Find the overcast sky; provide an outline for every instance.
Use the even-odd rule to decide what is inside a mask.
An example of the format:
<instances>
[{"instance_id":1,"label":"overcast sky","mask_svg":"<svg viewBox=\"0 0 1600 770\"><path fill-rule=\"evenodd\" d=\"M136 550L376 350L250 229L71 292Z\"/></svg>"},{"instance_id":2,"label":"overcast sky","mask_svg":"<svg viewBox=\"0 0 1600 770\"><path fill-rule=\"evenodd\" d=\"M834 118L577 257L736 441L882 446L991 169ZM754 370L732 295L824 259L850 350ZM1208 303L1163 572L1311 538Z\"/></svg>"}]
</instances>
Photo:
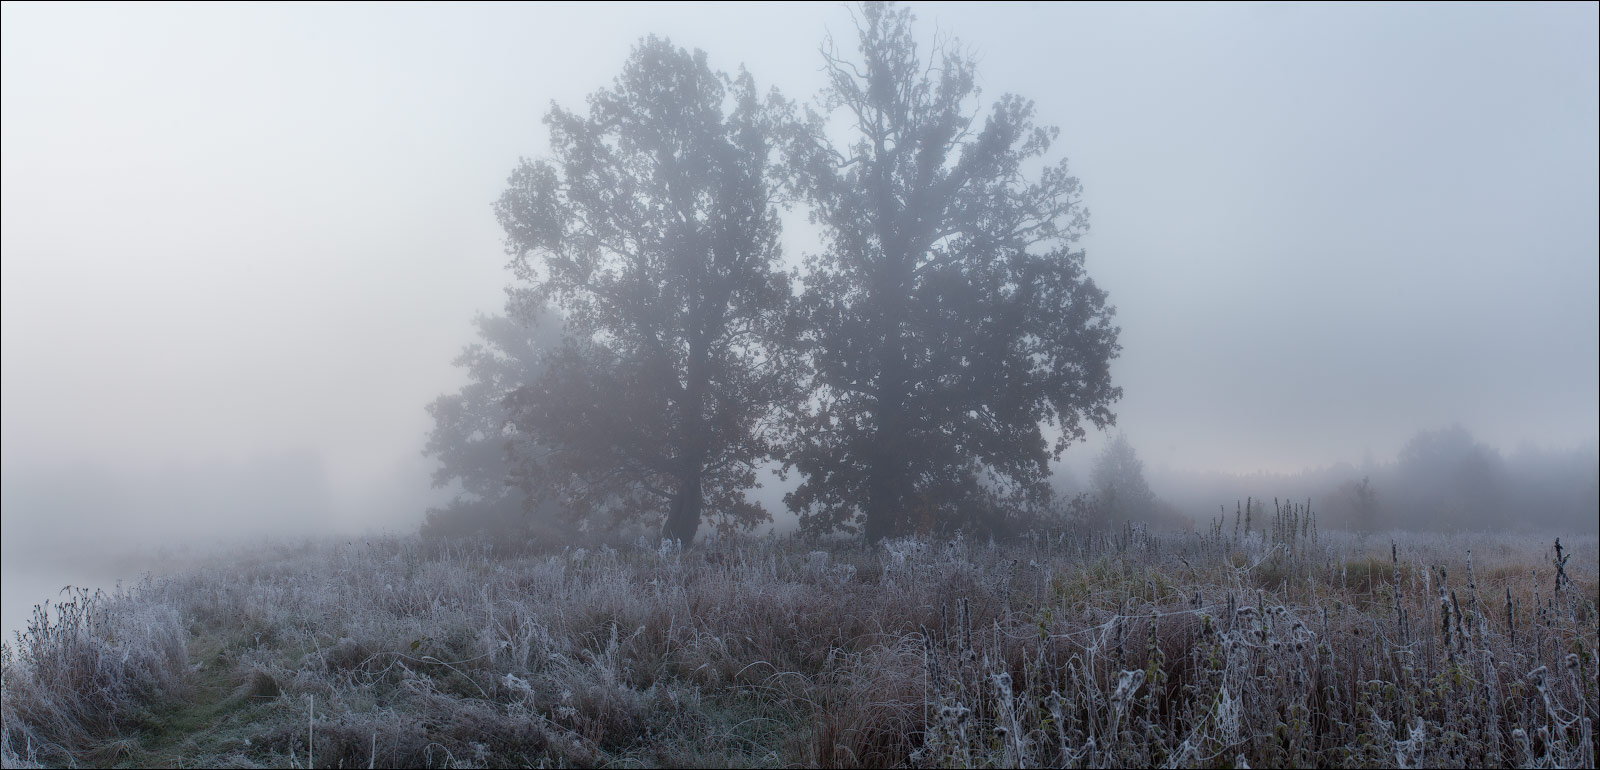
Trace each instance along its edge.
<instances>
[{"instance_id":1,"label":"overcast sky","mask_svg":"<svg viewBox=\"0 0 1600 770\"><path fill-rule=\"evenodd\" d=\"M572 108L616 76L633 43L651 32L706 51L717 69L749 68L760 84L809 101L821 84L819 44L830 30L852 51L850 13L838 5L322 6L82 6L5 4L3 14L3 224L3 483L82 466L179 483L184 467L310 467L337 494L397 500L395 479L421 477L426 402L464 381L449 361L471 338L473 313L498 310L510 277L490 206L519 157L547 153L542 117L552 100ZM1596 4L1555 5L913 5L922 35L953 34L978 55L986 102L1008 91L1033 99L1083 183L1092 215L1087 267L1117 307L1124 351L1112 372L1125 391L1118 423L1151 464L1176 468L1284 471L1372 454L1388 460L1411 433L1459 421L1491 445L1566 447L1594 441L1598 418L1597 276L1600 145ZM421 511L396 510L396 521L414 525ZM5 506L8 532L27 513Z\"/></svg>"}]
</instances>

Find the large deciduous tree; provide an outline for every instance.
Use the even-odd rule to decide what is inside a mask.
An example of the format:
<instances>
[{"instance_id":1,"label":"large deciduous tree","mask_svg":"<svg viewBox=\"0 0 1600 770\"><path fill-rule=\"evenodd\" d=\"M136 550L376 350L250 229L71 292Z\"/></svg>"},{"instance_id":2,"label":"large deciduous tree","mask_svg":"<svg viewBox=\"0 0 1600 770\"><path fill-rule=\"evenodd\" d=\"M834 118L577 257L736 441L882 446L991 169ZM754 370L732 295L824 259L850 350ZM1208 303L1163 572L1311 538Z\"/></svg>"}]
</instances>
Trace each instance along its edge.
<instances>
[{"instance_id":1,"label":"large deciduous tree","mask_svg":"<svg viewBox=\"0 0 1600 770\"><path fill-rule=\"evenodd\" d=\"M723 527L748 526L771 517L744 494L755 485L755 468L773 452L767 434L769 411L789 382L783 356L791 278L781 271L773 126L785 110L777 96L761 99L748 73L733 78L711 71L702 52L691 53L652 36L636 48L614 86L590 96L587 117L554 106L547 117L554 159L520 163L496 207L517 276L529 282L534 300L553 304L565 314L566 332L562 347L547 357L545 373L513 394L512 420L550 451L527 466L526 487L581 517L605 516L616 522L665 513L664 535L690 543L705 513Z\"/></svg>"},{"instance_id":2,"label":"large deciduous tree","mask_svg":"<svg viewBox=\"0 0 1600 770\"><path fill-rule=\"evenodd\" d=\"M1085 419L1101 429L1115 421L1109 407L1121 394L1109 378L1109 363L1120 350L1105 295L1083 272L1084 253L1073 246L1087 226L1078 183L1062 161L1029 175L1030 161L1045 156L1057 132L1034 125L1032 102L1004 95L980 122L972 59L936 46L927 63L918 55L909 11L870 3L858 23L860 61L850 61L826 47L826 108L842 110L853 138L845 144L831 143L821 115L791 145L796 188L808 200L826 239L823 250L810 259L801 303L815 365L814 397L796 420L799 438L787 461L805 477L787 500L809 530L863 529L869 541L910 530L968 525L1048 498L1048 461L1085 434Z\"/></svg>"}]
</instances>

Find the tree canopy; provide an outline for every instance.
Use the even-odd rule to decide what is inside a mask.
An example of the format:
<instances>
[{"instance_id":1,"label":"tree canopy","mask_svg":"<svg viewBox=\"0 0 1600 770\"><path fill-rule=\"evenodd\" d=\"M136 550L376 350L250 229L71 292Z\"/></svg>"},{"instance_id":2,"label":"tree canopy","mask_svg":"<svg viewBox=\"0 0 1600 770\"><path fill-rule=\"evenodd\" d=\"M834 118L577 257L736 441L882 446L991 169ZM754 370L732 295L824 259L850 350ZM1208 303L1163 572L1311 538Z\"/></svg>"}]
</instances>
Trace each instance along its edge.
<instances>
[{"instance_id":1,"label":"tree canopy","mask_svg":"<svg viewBox=\"0 0 1600 770\"><path fill-rule=\"evenodd\" d=\"M550 530L557 525L548 506L532 505L526 490L516 483L521 459L541 454L511 422L506 400L509 395L541 374L543 354L559 340L559 320L543 313L530 319L513 297L503 315L480 315L475 321L480 341L466 346L454 363L467 371L470 381L454 394L442 395L426 407L434 423L422 452L441 463L432 476L435 488L458 484L457 494L443 507L428 511L422 530L425 535L526 532L533 529Z\"/></svg>"},{"instance_id":2,"label":"tree canopy","mask_svg":"<svg viewBox=\"0 0 1600 770\"><path fill-rule=\"evenodd\" d=\"M496 207L516 275L527 283L532 301L550 303L565 315L566 331L561 346L545 357L545 372L516 391L510 400L513 423L549 449L527 463L526 484L583 519L648 520L665 512L664 534L691 542L706 512L722 527L750 526L771 516L745 496L756 484L755 465L774 452L765 422L791 380L786 360L791 277L781 271L774 129L786 106L777 96L761 99L748 72L732 78L712 71L705 56L651 36L636 48L613 87L591 95L586 116L553 107L547 116L553 159L521 162Z\"/></svg>"},{"instance_id":3,"label":"tree canopy","mask_svg":"<svg viewBox=\"0 0 1600 770\"><path fill-rule=\"evenodd\" d=\"M1125 435L1119 433L1103 449L1097 457L1091 470L1091 481L1101 515L1108 522L1147 521L1155 517L1159 501L1149 486L1144 474L1144 464Z\"/></svg>"},{"instance_id":4,"label":"tree canopy","mask_svg":"<svg viewBox=\"0 0 1600 770\"><path fill-rule=\"evenodd\" d=\"M859 12L857 59L825 45L823 109L799 116L777 93L762 97L749 74L714 73L704 56L651 36L636 47L613 86L590 96L586 115L551 107L549 158L520 161L496 207L523 303L560 312L560 341L544 347L522 382L481 386L500 393L508 433L524 439L509 471L527 498L599 526L660 521L664 536L689 543L707 516L724 529L755 526L771 516L748 497L761 463L777 459L801 478L785 501L808 532L863 531L868 540L912 532L989 529L1044 511L1051 495L1049 462L1088 432L1115 424L1110 364L1120 350L1113 309L1083 268L1087 213L1065 161L1048 159L1057 130L1036 125L1031 101L1008 94L981 110L973 59L947 43L919 51L909 10L869 3ZM779 205L806 206L821 241L808 257L799 297L781 262ZM464 400L437 401L438 428L429 448L443 459L482 451L460 416Z\"/></svg>"},{"instance_id":5,"label":"tree canopy","mask_svg":"<svg viewBox=\"0 0 1600 770\"><path fill-rule=\"evenodd\" d=\"M1029 175L1034 161L1047 155L1057 131L1035 125L1031 101L1003 95L979 121L974 61L951 47L936 45L925 60L914 41L910 11L871 3L860 11L858 61L825 47L827 109L844 111L851 139L837 143L825 129L825 116L813 114L787 145L793 186L809 205L826 241L809 261L801 303L803 347L815 363L812 400L796 413L789 464L805 477L787 501L810 531L863 529L868 540L918 529L942 529L984 522L1048 498L1048 460L1085 435L1085 421L1101 429L1115 422L1109 406L1121 396L1110 380L1109 363L1120 350L1105 295L1083 272L1084 252L1073 246L1088 226L1078 183L1062 160Z\"/></svg>"}]
</instances>

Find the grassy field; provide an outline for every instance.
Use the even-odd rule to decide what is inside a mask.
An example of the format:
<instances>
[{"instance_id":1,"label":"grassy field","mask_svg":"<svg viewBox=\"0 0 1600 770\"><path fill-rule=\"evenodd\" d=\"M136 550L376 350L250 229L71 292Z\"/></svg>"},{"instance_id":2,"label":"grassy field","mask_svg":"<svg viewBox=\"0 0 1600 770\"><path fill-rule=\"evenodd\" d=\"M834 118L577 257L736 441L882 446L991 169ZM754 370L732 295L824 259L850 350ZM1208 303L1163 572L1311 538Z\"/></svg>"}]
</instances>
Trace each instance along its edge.
<instances>
[{"instance_id":1,"label":"grassy field","mask_svg":"<svg viewBox=\"0 0 1600 770\"><path fill-rule=\"evenodd\" d=\"M1050 532L1011 543L899 540L874 548L777 538L715 542L693 549L599 546L544 552L409 540L268 545L111 595L80 593L42 615L3 652L4 765L387 767L604 766L1457 766L1594 767L1597 684L1597 544L1593 534L1562 536L1561 570L1552 537L1321 534L1288 514L1249 534L1224 521L1196 534Z\"/></svg>"}]
</instances>

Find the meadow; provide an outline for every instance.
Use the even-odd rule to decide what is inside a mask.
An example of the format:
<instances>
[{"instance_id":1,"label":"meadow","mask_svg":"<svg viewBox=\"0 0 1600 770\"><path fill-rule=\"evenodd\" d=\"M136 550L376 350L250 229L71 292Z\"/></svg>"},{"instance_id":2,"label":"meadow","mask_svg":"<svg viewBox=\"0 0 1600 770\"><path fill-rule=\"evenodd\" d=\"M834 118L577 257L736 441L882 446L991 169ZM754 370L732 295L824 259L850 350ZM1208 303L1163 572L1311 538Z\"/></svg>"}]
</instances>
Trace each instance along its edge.
<instances>
[{"instance_id":1,"label":"meadow","mask_svg":"<svg viewBox=\"0 0 1600 770\"><path fill-rule=\"evenodd\" d=\"M1186 533L1060 528L1006 541L896 539L875 546L784 537L717 539L691 549L611 542L551 549L399 537L349 542L270 542L113 593L69 592L4 647L1 753L5 766L434 767L584 766L1155 767L1593 767L1600 696L1597 680L1597 539L1590 533L1538 536L1322 533L1293 506L1248 529L1227 518Z\"/></svg>"}]
</instances>

